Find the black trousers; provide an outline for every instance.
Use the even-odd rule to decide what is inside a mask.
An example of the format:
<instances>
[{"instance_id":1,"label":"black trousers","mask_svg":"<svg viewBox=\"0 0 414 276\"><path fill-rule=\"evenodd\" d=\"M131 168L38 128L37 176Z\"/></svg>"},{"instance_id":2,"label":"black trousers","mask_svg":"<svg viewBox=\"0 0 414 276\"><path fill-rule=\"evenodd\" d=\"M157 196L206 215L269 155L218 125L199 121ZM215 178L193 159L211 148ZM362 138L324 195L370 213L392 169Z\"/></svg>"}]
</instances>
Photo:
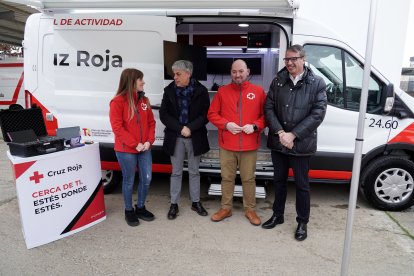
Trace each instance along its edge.
<instances>
[{"instance_id":1,"label":"black trousers","mask_svg":"<svg viewBox=\"0 0 414 276\"><path fill-rule=\"evenodd\" d=\"M289 168L292 168L296 186L296 211L297 215L296 220L299 223L308 223L310 214L310 189L308 173L309 172L310 156L301 157L285 155L275 151L272 151L271 153L274 170L274 178L273 178L275 190L275 199L273 205L274 216L282 216L284 215L287 192L287 181Z\"/></svg>"}]
</instances>

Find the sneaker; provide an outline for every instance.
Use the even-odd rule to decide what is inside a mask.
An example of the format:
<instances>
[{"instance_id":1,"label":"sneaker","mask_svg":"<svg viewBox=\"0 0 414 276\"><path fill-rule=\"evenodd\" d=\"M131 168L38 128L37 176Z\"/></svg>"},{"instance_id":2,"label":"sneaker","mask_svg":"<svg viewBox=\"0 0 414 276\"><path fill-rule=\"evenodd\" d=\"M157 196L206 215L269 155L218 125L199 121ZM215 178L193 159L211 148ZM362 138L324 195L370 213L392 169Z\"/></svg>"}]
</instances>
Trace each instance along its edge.
<instances>
[{"instance_id":1,"label":"sneaker","mask_svg":"<svg viewBox=\"0 0 414 276\"><path fill-rule=\"evenodd\" d=\"M153 221L155 218L155 216L149 211L145 208L145 204L143 208L138 208L136 204L135 206L135 213L138 218L143 220L146 221Z\"/></svg>"},{"instance_id":2,"label":"sneaker","mask_svg":"<svg viewBox=\"0 0 414 276\"><path fill-rule=\"evenodd\" d=\"M139 221L134 211L135 210L125 210L125 219L128 225L131 226L137 226L139 225Z\"/></svg>"}]
</instances>

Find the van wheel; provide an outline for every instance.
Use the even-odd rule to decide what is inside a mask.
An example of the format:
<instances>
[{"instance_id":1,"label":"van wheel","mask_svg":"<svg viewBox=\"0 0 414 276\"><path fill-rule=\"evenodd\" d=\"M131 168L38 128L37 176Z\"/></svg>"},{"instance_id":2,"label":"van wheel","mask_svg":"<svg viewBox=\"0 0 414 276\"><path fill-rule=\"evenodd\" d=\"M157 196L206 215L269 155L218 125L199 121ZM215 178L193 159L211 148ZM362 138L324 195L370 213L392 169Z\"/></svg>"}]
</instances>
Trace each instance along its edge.
<instances>
[{"instance_id":1,"label":"van wheel","mask_svg":"<svg viewBox=\"0 0 414 276\"><path fill-rule=\"evenodd\" d=\"M373 160L364 170L361 176L361 186L366 199L376 208L381 210L396 211L400 211L411 207L414 203L414 194L413 190L414 184L414 164L412 161L395 156L385 156Z\"/></svg>"},{"instance_id":2,"label":"van wheel","mask_svg":"<svg viewBox=\"0 0 414 276\"><path fill-rule=\"evenodd\" d=\"M9 110L20 110L24 109L21 105L17 104L12 104L9 106Z\"/></svg>"},{"instance_id":3,"label":"van wheel","mask_svg":"<svg viewBox=\"0 0 414 276\"><path fill-rule=\"evenodd\" d=\"M101 175L104 192L106 194L113 192L114 190L117 186L120 181L121 177L121 175L119 172L111 170L101 170Z\"/></svg>"}]
</instances>

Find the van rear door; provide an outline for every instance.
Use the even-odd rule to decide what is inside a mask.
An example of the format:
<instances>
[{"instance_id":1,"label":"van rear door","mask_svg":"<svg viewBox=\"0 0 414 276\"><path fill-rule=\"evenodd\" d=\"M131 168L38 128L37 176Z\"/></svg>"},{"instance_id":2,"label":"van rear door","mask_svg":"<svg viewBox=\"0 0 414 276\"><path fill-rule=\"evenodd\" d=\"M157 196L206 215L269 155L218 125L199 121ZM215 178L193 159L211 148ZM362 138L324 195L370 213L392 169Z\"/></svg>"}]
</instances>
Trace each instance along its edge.
<instances>
[{"instance_id":1,"label":"van rear door","mask_svg":"<svg viewBox=\"0 0 414 276\"><path fill-rule=\"evenodd\" d=\"M138 16L100 13L101 14L61 15L54 15L54 51L46 54L53 56L53 62L55 70L55 84L54 99L51 105L55 107L55 116L58 120L59 128L81 124L82 134L100 142L113 143L113 136L108 117L110 100L114 96L119 84L119 78L123 69L128 68L136 68L144 72L145 91L153 106L160 104L164 86L164 69L163 40L176 41L175 24L175 18L168 18L164 16ZM158 123L156 131L156 137L162 137L162 127ZM158 116L158 112L154 112L154 116ZM161 143L160 138L155 143Z\"/></svg>"}]
</instances>

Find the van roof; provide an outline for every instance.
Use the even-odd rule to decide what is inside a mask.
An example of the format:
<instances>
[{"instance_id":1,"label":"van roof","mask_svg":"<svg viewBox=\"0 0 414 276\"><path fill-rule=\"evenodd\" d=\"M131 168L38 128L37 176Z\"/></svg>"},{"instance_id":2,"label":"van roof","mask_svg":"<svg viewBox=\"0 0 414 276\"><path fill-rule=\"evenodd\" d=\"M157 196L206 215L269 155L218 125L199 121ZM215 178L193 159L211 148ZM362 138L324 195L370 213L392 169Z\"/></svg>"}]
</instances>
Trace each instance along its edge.
<instances>
[{"instance_id":1,"label":"van roof","mask_svg":"<svg viewBox=\"0 0 414 276\"><path fill-rule=\"evenodd\" d=\"M121 1L107 0L63 0L59 1L53 0L10 0L8 1L19 3L24 3L43 11L60 13L71 12L78 10L95 12L103 11L108 12L112 11L116 12L120 9L136 9L157 12L158 14L163 12L168 16L172 11L173 13L179 10L189 11L192 10L197 14L214 11L219 14L221 13L237 15L252 14L253 11L256 15L263 15L293 18L294 10L298 8L298 4L293 0L211 0L207 1L181 0L163 0L159 1L147 0L125 0ZM127 12L134 12L134 10L130 10Z\"/></svg>"}]
</instances>

